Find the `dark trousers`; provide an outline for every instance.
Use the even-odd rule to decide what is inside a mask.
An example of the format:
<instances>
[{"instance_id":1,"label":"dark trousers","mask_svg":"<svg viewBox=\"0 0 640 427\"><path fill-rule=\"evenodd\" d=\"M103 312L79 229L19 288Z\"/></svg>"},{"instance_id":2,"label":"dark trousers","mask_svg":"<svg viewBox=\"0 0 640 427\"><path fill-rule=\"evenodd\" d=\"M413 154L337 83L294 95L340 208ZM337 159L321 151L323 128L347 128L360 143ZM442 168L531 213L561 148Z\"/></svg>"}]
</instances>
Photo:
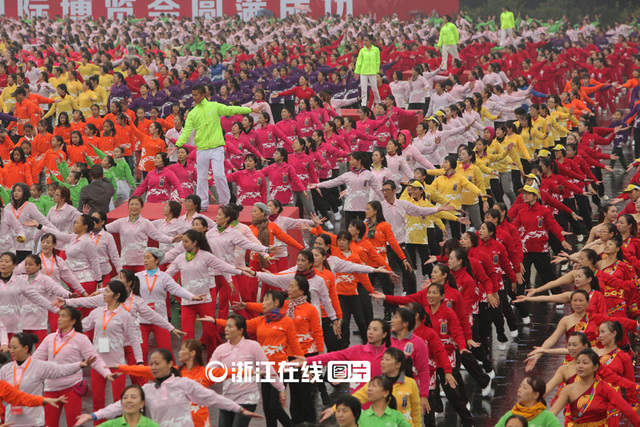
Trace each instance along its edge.
<instances>
[{"instance_id":1,"label":"dark trousers","mask_svg":"<svg viewBox=\"0 0 640 427\"><path fill-rule=\"evenodd\" d=\"M229 411L223 410L221 409L219 413L219 426L238 427L247 427L251 420L251 418ZM252 404L240 404L240 406L249 411L254 412L257 406L258 405Z\"/></svg>"},{"instance_id":2,"label":"dark trousers","mask_svg":"<svg viewBox=\"0 0 640 427\"><path fill-rule=\"evenodd\" d=\"M633 131L634 149L634 158L639 158L640 156L640 128L633 127Z\"/></svg>"},{"instance_id":3,"label":"dark trousers","mask_svg":"<svg viewBox=\"0 0 640 427\"><path fill-rule=\"evenodd\" d=\"M428 259L430 255L429 249L429 245L425 244L416 244L406 243L406 252L411 264L417 267L417 256L419 255L421 266L422 274L425 276L430 274L430 268L431 264L424 264Z\"/></svg>"},{"instance_id":4,"label":"dark trousers","mask_svg":"<svg viewBox=\"0 0 640 427\"><path fill-rule=\"evenodd\" d=\"M512 179L513 189L515 193L519 193L518 192L523 186L521 175L519 170L513 170L511 171ZM523 165L523 169L524 167L524 162L529 162L523 159L522 161Z\"/></svg>"},{"instance_id":5,"label":"dark trousers","mask_svg":"<svg viewBox=\"0 0 640 427\"><path fill-rule=\"evenodd\" d=\"M359 302L363 312L365 323L368 327L369 323L373 320L373 314L372 301L369 293L361 283L358 283L357 287L358 291ZM363 343L366 343L366 335L362 337Z\"/></svg>"},{"instance_id":6,"label":"dark trousers","mask_svg":"<svg viewBox=\"0 0 640 427\"><path fill-rule=\"evenodd\" d=\"M473 426L473 418L466 406L468 402L464 388L464 384L458 368L453 368L452 374L459 385L454 389L444 382L445 374L443 369L438 368L436 372L436 381L437 383L436 390L430 391L428 400L432 411L424 416L424 425L430 427L436 425L435 420L435 412L444 412L443 404L438 391L438 385L442 386L442 388L448 400L460 417L462 426Z\"/></svg>"},{"instance_id":7,"label":"dark trousers","mask_svg":"<svg viewBox=\"0 0 640 427\"><path fill-rule=\"evenodd\" d=\"M556 279L555 275L551 266L551 261L549 252L538 253L526 252L523 259L524 271L524 282L525 286L530 283L530 270L532 265L534 264L542 284L545 284ZM552 288L552 294L560 294L560 288Z\"/></svg>"},{"instance_id":8,"label":"dark trousers","mask_svg":"<svg viewBox=\"0 0 640 427\"><path fill-rule=\"evenodd\" d=\"M494 308L485 302L479 302L479 310L478 319L475 323L477 326L478 334L478 338L477 342L481 343L485 349L489 349L492 341L492 327L491 327Z\"/></svg>"},{"instance_id":9,"label":"dark trousers","mask_svg":"<svg viewBox=\"0 0 640 427\"><path fill-rule=\"evenodd\" d=\"M500 303L501 308L503 315L507 322L508 327L512 331L517 330L517 324L515 316L513 312L513 308L509 301L508 295L512 287L512 283L508 277L503 276L504 285L504 289L499 291Z\"/></svg>"},{"instance_id":10,"label":"dark trousers","mask_svg":"<svg viewBox=\"0 0 640 427\"><path fill-rule=\"evenodd\" d=\"M623 169L626 170L628 164L625 158L622 145L619 147L613 148L612 153L613 154L619 156L619 161ZM616 160L611 160L609 165L613 168L616 162Z\"/></svg>"},{"instance_id":11,"label":"dark trousers","mask_svg":"<svg viewBox=\"0 0 640 427\"><path fill-rule=\"evenodd\" d=\"M582 217L586 228L586 234L590 234L589 233L593 226L592 214L592 210L591 205L587 196L581 195L575 195L576 202L578 211L578 215Z\"/></svg>"},{"instance_id":12,"label":"dark trousers","mask_svg":"<svg viewBox=\"0 0 640 427\"><path fill-rule=\"evenodd\" d=\"M403 288L404 292L408 295L416 293L417 291L416 277L414 272L406 269L400 258L390 246L387 246L387 257L389 261L389 265L394 272L402 277ZM408 259L404 245L405 244L399 244L403 251L404 257ZM413 264L411 268L414 268Z\"/></svg>"},{"instance_id":13,"label":"dark trousers","mask_svg":"<svg viewBox=\"0 0 640 427\"><path fill-rule=\"evenodd\" d=\"M325 188L321 189L322 193L322 199L327 201L330 208L334 213L338 212L339 190L336 186L332 188ZM319 179L320 182L329 181L332 178L326 178L324 179ZM315 203L315 198L314 201Z\"/></svg>"},{"instance_id":14,"label":"dark trousers","mask_svg":"<svg viewBox=\"0 0 640 427\"><path fill-rule=\"evenodd\" d=\"M275 389L271 383L263 382L261 385L263 404L263 409L266 421L266 427L277 427L278 421L282 424L283 427L294 427L289 416L281 405L279 398L279 392Z\"/></svg>"},{"instance_id":15,"label":"dark trousers","mask_svg":"<svg viewBox=\"0 0 640 427\"><path fill-rule=\"evenodd\" d=\"M333 327L333 323L331 319L327 317L322 317L322 326L326 351L329 352L335 351L339 349L338 339L334 332Z\"/></svg>"},{"instance_id":16,"label":"dark trousers","mask_svg":"<svg viewBox=\"0 0 640 427\"><path fill-rule=\"evenodd\" d=\"M339 348L344 349L350 346L350 326L351 316L353 316L359 331L363 344L367 341L367 324L365 320L363 308L361 304L359 295L338 295L343 316L343 320L341 330L341 337L339 340Z\"/></svg>"},{"instance_id":17,"label":"dark trousers","mask_svg":"<svg viewBox=\"0 0 640 427\"><path fill-rule=\"evenodd\" d=\"M502 202L503 202L504 192L502 188L501 183L499 179L492 179L491 178L490 183L491 190L493 197L495 203Z\"/></svg>"},{"instance_id":18,"label":"dark trousers","mask_svg":"<svg viewBox=\"0 0 640 427\"><path fill-rule=\"evenodd\" d=\"M291 419L292 424L296 426L304 422L315 423L316 419L315 402L316 384L312 382L302 382L302 370L298 369L294 374L295 381L289 384L291 401L290 407ZM309 357L318 353L316 353L305 356Z\"/></svg>"},{"instance_id":19,"label":"dark trousers","mask_svg":"<svg viewBox=\"0 0 640 427\"><path fill-rule=\"evenodd\" d=\"M346 211L345 209L344 214L345 222L345 226L347 229L351 221L355 219L359 219L364 221L365 217L365 213L360 211Z\"/></svg>"},{"instance_id":20,"label":"dark trousers","mask_svg":"<svg viewBox=\"0 0 640 427\"><path fill-rule=\"evenodd\" d=\"M394 295L394 287L388 274L380 273L372 273L368 275L373 287L376 283L379 285L385 295ZM389 302L384 301L383 305L385 313L390 312L394 306L388 303Z\"/></svg>"}]
</instances>

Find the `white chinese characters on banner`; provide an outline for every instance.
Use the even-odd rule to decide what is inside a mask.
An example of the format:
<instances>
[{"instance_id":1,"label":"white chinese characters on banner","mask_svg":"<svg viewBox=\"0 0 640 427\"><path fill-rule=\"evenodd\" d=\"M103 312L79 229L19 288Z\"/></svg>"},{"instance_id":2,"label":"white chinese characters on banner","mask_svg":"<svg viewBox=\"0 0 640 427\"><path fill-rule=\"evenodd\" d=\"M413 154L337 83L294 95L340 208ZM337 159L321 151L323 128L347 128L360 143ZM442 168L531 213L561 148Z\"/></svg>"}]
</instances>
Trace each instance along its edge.
<instances>
[{"instance_id":1,"label":"white chinese characters on banner","mask_svg":"<svg viewBox=\"0 0 640 427\"><path fill-rule=\"evenodd\" d=\"M124 20L128 16L133 15L133 4L136 0L105 0L105 4L107 9L107 19L113 19Z\"/></svg>"},{"instance_id":2,"label":"white chinese characters on banner","mask_svg":"<svg viewBox=\"0 0 640 427\"><path fill-rule=\"evenodd\" d=\"M236 10L239 15L243 20L248 21L255 17L259 10L267 7L266 1L254 0L236 0Z\"/></svg>"},{"instance_id":3,"label":"white chinese characters on banner","mask_svg":"<svg viewBox=\"0 0 640 427\"><path fill-rule=\"evenodd\" d=\"M180 16L180 6L175 2L171 0L156 0L148 5L148 13L149 17L156 17L162 14L167 15Z\"/></svg>"},{"instance_id":4,"label":"white chinese characters on banner","mask_svg":"<svg viewBox=\"0 0 640 427\"><path fill-rule=\"evenodd\" d=\"M92 0L65 0L61 3L62 11L63 15L68 16L73 19L78 19L90 16L92 15Z\"/></svg>"},{"instance_id":5,"label":"white chinese characters on banner","mask_svg":"<svg viewBox=\"0 0 640 427\"><path fill-rule=\"evenodd\" d=\"M49 16L49 2L46 0L18 0L18 16L22 17L26 15L31 18L32 17Z\"/></svg>"},{"instance_id":6,"label":"white chinese characters on banner","mask_svg":"<svg viewBox=\"0 0 640 427\"><path fill-rule=\"evenodd\" d=\"M192 0L192 17L202 16L206 19L210 19L223 16L222 0Z\"/></svg>"},{"instance_id":7,"label":"white chinese characters on banner","mask_svg":"<svg viewBox=\"0 0 640 427\"><path fill-rule=\"evenodd\" d=\"M280 18L284 18L289 15L291 15L305 11L310 11L309 4L309 0L280 0Z\"/></svg>"},{"instance_id":8,"label":"white chinese characters on banner","mask_svg":"<svg viewBox=\"0 0 640 427\"><path fill-rule=\"evenodd\" d=\"M345 17L343 16L349 15L353 15L353 0L324 0L325 6L325 13L335 14ZM336 8L334 11L332 5L335 4Z\"/></svg>"}]
</instances>

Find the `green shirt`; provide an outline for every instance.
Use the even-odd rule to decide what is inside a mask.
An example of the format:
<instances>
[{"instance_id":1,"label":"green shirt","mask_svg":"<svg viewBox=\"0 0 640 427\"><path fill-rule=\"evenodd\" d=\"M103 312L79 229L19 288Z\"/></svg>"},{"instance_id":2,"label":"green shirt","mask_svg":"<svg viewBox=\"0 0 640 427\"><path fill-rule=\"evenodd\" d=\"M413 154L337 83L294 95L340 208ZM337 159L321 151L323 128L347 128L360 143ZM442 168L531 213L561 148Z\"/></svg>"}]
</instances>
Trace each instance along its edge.
<instances>
[{"instance_id":1,"label":"green shirt","mask_svg":"<svg viewBox=\"0 0 640 427\"><path fill-rule=\"evenodd\" d=\"M512 12L510 11L506 11L501 13L500 17L501 29L505 30L509 29L513 29L515 26L514 16Z\"/></svg>"},{"instance_id":2,"label":"green shirt","mask_svg":"<svg viewBox=\"0 0 640 427\"><path fill-rule=\"evenodd\" d=\"M252 109L244 107L227 106L219 103L213 102L203 99L200 103L195 105L193 109L188 113L182 134L175 144L178 148L184 145L190 137L192 130L196 130L195 139L195 143L197 150L204 150L211 149L225 145L225 143L220 121L220 116L233 116L237 114L250 114Z\"/></svg>"},{"instance_id":3,"label":"green shirt","mask_svg":"<svg viewBox=\"0 0 640 427\"><path fill-rule=\"evenodd\" d=\"M437 45L438 47L450 45L457 45L459 41L459 34L456 26L453 23L449 22L444 24L440 30L439 39Z\"/></svg>"},{"instance_id":4,"label":"green shirt","mask_svg":"<svg viewBox=\"0 0 640 427\"><path fill-rule=\"evenodd\" d=\"M124 417L124 416L118 418L107 421L99 425L99 427L127 427L129 426ZM145 416L141 416L139 421L136 425L136 427L159 427L159 425Z\"/></svg>"},{"instance_id":5,"label":"green shirt","mask_svg":"<svg viewBox=\"0 0 640 427\"><path fill-rule=\"evenodd\" d=\"M411 427L411 424L406 419L402 413L387 406L387 407L381 417L380 417L374 412L372 408L363 411L358 422L359 425L369 427Z\"/></svg>"},{"instance_id":6,"label":"green shirt","mask_svg":"<svg viewBox=\"0 0 640 427\"><path fill-rule=\"evenodd\" d=\"M528 427L561 427L561 425L557 418L553 413L548 410L544 410L534 418L528 421ZM495 427L504 427L508 418L512 415L512 411L509 411L499 420Z\"/></svg>"},{"instance_id":7,"label":"green shirt","mask_svg":"<svg viewBox=\"0 0 640 427\"><path fill-rule=\"evenodd\" d=\"M379 73L380 69L380 52L377 46L372 45L369 50L366 46L361 49L360 50L358 55L355 69L355 73L361 75L375 75Z\"/></svg>"},{"instance_id":8,"label":"green shirt","mask_svg":"<svg viewBox=\"0 0 640 427\"><path fill-rule=\"evenodd\" d=\"M46 217L49 211L55 204L48 195L41 195L41 197L37 200L32 197L29 198L29 201L35 204L39 211Z\"/></svg>"}]
</instances>

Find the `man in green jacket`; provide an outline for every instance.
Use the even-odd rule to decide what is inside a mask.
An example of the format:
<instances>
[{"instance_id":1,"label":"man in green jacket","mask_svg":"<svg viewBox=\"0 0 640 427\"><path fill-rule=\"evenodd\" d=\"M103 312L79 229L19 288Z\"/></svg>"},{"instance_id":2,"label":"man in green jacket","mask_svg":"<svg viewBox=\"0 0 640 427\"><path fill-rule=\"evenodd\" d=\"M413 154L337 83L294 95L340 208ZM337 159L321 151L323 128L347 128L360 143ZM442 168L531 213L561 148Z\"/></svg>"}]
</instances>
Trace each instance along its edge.
<instances>
[{"instance_id":1,"label":"man in green jacket","mask_svg":"<svg viewBox=\"0 0 640 427\"><path fill-rule=\"evenodd\" d=\"M443 21L444 23L440 30L439 39L436 47L442 47L442 63L440 67L443 70L447 70L447 64L449 53L454 59L459 59L458 49L457 46L459 42L459 35L457 27L451 21L451 16L447 15L443 15Z\"/></svg>"},{"instance_id":2,"label":"man in green jacket","mask_svg":"<svg viewBox=\"0 0 640 427\"><path fill-rule=\"evenodd\" d=\"M507 8L503 6L502 11L500 18L501 27L500 42L500 46L505 46L505 40L508 34L511 41L515 40L513 31L515 27L515 21L513 13Z\"/></svg>"},{"instance_id":3,"label":"man in green jacket","mask_svg":"<svg viewBox=\"0 0 640 427\"><path fill-rule=\"evenodd\" d=\"M197 186L196 193L200 197L202 210L207 211L209 204L208 174L210 165L212 170L218 195L219 203L223 205L228 204L230 200L230 194L224 170L225 153L224 148L225 142L220 121L220 116L232 116L238 114L258 113L263 107L263 105L253 108L228 106L214 102L208 101L205 97L205 89L203 85L195 85L192 90L192 95L195 106L188 114L183 130L174 147L167 151L170 157L176 150L187 142L193 130L195 130L195 143L197 151L196 161L197 165Z\"/></svg>"},{"instance_id":4,"label":"man in green jacket","mask_svg":"<svg viewBox=\"0 0 640 427\"><path fill-rule=\"evenodd\" d=\"M372 45L372 41L371 36L364 36L364 42L365 46L360 50L358 55L355 69L355 73L360 76L361 95L363 100L361 105L366 106L368 101L368 86L370 83L373 93L375 102L380 103L381 101L377 85L377 75L380 70L380 52L378 47Z\"/></svg>"}]
</instances>

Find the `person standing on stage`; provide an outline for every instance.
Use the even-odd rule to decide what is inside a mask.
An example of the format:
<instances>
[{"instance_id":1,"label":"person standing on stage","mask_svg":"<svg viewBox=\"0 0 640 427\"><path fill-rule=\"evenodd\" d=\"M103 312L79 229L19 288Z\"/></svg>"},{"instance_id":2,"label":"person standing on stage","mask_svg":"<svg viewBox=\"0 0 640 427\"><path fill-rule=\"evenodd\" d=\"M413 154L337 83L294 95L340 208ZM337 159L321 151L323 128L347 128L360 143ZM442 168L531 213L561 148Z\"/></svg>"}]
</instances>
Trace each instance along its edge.
<instances>
[{"instance_id":1,"label":"person standing on stage","mask_svg":"<svg viewBox=\"0 0 640 427\"><path fill-rule=\"evenodd\" d=\"M355 74L360 75L360 80L362 103L361 105L367 105L368 97L368 85L370 84L374 96L375 104L380 103L381 99L378 91L377 82L377 76L380 71L380 51L378 47L372 45L372 36L364 36L364 47L360 49L355 68Z\"/></svg>"},{"instance_id":2,"label":"person standing on stage","mask_svg":"<svg viewBox=\"0 0 640 427\"><path fill-rule=\"evenodd\" d=\"M224 205L230 202L230 194L224 170L224 147L225 143L220 122L220 116L231 116L239 114L259 113L262 108L262 104L254 108L226 106L215 102L211 102L205 99L205 88L201 85L195 85L192 90L192 95L195 106L187 116L184 130L172 149L168 151L169 158L180 147L186 143L192 131L196 130L195 143L197 150L197 193L202 201L202 210L207 211L209 203L208 178L209 164L211 166L219 197L220 204Z\"/></svg>"},{"instance_id":3,"label":"person standing on stage","mask_svg":"<svg viewBox=\"0 0 640 427\"><path fill-rule=\"evenodd\" d=\"M447 71L447 62L449 54L455 59L459 59L458 49L457 46L459 42L459 34L456 25L451 22L451 17L448 15L443 15L443 24L440 31L437 47L442 47L442 63L440 67L443 70Z\"/></svg>"},{"instance_id":4,"label":"person standing on stage","mask_svg":"<svg viewBox=\"0 0 640 427\"><path fill-rule=\"evenodd\" d=\"M500 16L500 22L501 28L500 35L500 39L499 46L505 46L505 40L508 35L511 42L515 41L514 40L514 33L515 23L514 14L506 7L502 7L502 12Z\"/></svg>"}]
</instances>

